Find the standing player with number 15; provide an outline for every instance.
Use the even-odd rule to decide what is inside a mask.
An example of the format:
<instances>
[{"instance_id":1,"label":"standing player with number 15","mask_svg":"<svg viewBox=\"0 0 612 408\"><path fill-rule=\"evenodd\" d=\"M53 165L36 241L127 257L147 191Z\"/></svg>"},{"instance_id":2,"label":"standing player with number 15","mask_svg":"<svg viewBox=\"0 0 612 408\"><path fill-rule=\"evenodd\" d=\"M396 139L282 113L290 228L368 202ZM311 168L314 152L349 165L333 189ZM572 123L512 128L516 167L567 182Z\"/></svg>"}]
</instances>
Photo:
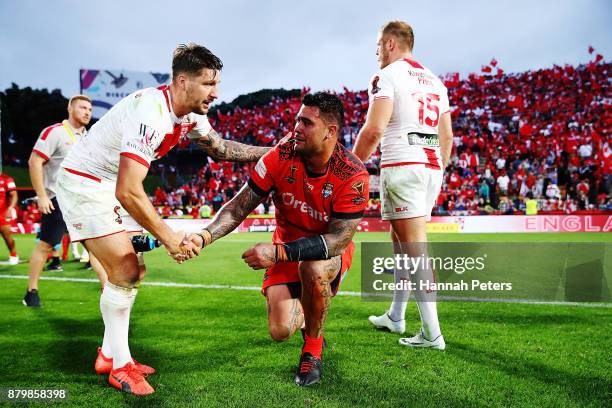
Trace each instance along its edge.
<instances>
[{"instance_id":1,"label":"standing player with number 15","mask_svg":"<svg viewBox=\"0 0 612 408\"><path fill-rule=\"evenodd\" d=\"M436 75L413 58L414 35L411 27L403 21L392 21L383 26L378 36L377 53L380 69L372 78L368 90L370 103L365 124L358 136L353 152L365 163L381 141L381 183L382 219L391 221L391 233L395 253L406 253L411 256L420 256L427 253L426 224L441 188L443 177L443 170L448 163L452 147L452 131L447 89ZM415 347L446 348L438 320L434 290L414 290L422 322L421 331L414 337L400 339L400 344ZM393 332L402 333L406 330L404 318L409 292L405 290L396 290L390 309L381 316L370 316L370 320L377 328L386 328ZM424 284L436 282L433 271L425 266L410 270L395 270L395 281L410 279Z\"/></svg>"}]
</instances>

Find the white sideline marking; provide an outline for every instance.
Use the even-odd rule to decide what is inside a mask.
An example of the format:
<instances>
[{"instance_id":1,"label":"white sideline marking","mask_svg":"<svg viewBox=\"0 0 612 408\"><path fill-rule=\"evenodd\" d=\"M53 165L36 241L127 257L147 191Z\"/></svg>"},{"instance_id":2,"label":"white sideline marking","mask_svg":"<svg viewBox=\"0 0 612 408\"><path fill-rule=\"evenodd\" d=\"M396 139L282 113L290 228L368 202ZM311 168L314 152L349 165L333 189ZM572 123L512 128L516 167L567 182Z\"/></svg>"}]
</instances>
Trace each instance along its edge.
<instances>
[{"instance_id":1,"label":"white sideline marking","mask_svg":"<svg viewBox=\"0 0 612 408\"><path fill-rule=\"evenodd\" d=\"M522 299L486 298L471 297L439 296L440 301L441 300L480 302L505 303L512 303L542 305L571 306L575 306L599 308L612 308L612 303L592 303L574 302L552 301L542 301ZM197 284L170 282L145 281L140 284L144 286L168 287L187 288L212 289L246 290L249 291L260 291L262 287L250 286L211 284ZM68 282L89 283L99 283L98 279L87 278L53 277L41 276L40 280ZM0 274L0 279L16 279L27 280L29 276L23 275L10 275ZM357 297L361 296L361 292L349 291L339 291L337 295Z\"/></svg>"}]
</instances>

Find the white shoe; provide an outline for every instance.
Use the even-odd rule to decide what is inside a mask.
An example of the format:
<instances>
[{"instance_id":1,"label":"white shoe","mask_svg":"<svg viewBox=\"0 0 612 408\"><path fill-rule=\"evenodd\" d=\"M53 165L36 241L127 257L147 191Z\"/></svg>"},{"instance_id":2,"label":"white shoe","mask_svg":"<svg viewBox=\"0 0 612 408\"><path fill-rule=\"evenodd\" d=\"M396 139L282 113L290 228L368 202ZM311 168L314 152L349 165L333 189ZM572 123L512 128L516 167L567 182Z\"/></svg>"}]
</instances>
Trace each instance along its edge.
<instances>
[{"instance_id":1,"label":"white shoe","mask_svg":"<svg viewBox=\"0 0 612 408\"><path fill-rule=\"evenodd\" d=\"M445 343L444 339L442 335L440 335L435 339L431 341L428 340L424 337L422 331L413 337L407 338L399 338L399 344L401 345L413 347L427 348L431 348L441 350L445 350Z\"/></svg>"},{"instance_id":2,"label":"white shoe","mask_svg":"<svg viewBox=\"0 0 612 408\"><path fill-rule=\"evenodd\" d=\"M380 329L385 328L389 330L390 332L402 334L405 332L405 320L403 319L399 321L393 321L389 316L388 311L383 314L384 315L378 316L369 316L368 320L375 326Z\"/></svg>"},{"instance_id":3,"label":"white shoe","mask_svg":"<svg viewBox=\"0 0 612 408\"><path fill-rule=\"evenodd\" d=\"M8 264L11 265L15 265L19 264L19 257L17 256L9 256Z\"/></svg>"},{"instance_id":4,"label":"white shoe","mask_svg":"<svg viewBox=\"0 0 612 408\"><path fill-rule=\"evenodd\" d=\"M86 263L90 262L90 259L88 255L84 256L81 256L79 260L80 263Z\"/></svg>"}]
</instances>

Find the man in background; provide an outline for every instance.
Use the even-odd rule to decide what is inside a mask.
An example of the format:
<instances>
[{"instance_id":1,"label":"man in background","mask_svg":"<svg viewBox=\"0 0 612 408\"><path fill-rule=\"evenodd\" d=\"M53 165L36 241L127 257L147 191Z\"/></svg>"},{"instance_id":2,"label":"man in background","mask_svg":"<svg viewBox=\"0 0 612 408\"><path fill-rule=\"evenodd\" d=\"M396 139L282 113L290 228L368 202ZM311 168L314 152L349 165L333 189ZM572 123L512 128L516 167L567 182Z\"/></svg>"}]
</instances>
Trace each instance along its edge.
<instances>
[{"instance_id":1,"label":"man in background","mask_svg":"<svg viewBox=\"0 0 612 408\"><path fill-rule=\"evenodd\" d=\"M41 303L38 289L38 285L41 274L48 257L54 248L58 248L67 230L56 197L58 171L62 162L72 148L86 133L85 126L90 122L92 111L91 99L84 95L76 95L69 99L68 108L68 119L48 127L43 130L34 146L28 162L31 181L38 198L38 207L42 215L40 230L37 243L30 258L28 288L23 301L24 305L30 307L41 307ZM106 281L106 275L103 269L93 266L101 282Z\"/></svg>"}]
</instances>

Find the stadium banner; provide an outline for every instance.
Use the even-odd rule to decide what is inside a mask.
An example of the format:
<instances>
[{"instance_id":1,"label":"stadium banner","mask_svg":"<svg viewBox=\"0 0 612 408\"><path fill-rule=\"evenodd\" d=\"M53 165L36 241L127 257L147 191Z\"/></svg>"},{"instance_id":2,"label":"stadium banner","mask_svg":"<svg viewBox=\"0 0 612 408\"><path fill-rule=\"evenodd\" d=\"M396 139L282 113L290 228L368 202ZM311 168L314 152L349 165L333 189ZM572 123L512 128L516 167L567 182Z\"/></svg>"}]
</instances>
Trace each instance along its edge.
<instances>
[{"instance_id":1,"label":"stadium banner","mask_svg":"<svg viewBox=\"0 0 612 408\"><path fill-rule=\"evenodd\" d=\"M433 217L427 225L427 232L432 233L504 233L557 232L612 232L612 215L545 215L525 216L517 215L503 216L495 216ZM253 217L242 222L235 232L273 232L277 226L275 218ZM171 218L164 221L173 229L188 232L198 232L209 223L211 219ZM363 218L358 227L359 232L388 232L390 226L389 222L378 218ZM12 223L12 233L32 233L38 231L38 224L30 224Z\"/></svg>"},{"instance_id":2,"label":"stadium banner","mask_svg":"<svg viewBox=\"0 0 612 408\"><path fill-rule=\"evenodd\" d=\"M92 98L93 112L93 117L97 119L101 118L112 106L128 95L140 89L151 87L157 87L169 83L170 79L170 75L166 73L158 73L135 71L94 69L80 69L80 93L88 96Z\"/></svg>"},{"instance_id":3,"label":"stadium banner","mask_svg":"<svg viewBox=\"0 0 612 408\"><path fill-rule=\"evenodd\" d=\"M370 301L387 301L392 298L395 290L411 292L417 299L427 301L452 300L480 300L580 302L612 302L612 243L575 242L571 243L467 243L463 242L443 243L404 243L401 250L394 252L393 243L363 242L361 246L361 287L362 299Z\"/></svg>"}]
</instances>

